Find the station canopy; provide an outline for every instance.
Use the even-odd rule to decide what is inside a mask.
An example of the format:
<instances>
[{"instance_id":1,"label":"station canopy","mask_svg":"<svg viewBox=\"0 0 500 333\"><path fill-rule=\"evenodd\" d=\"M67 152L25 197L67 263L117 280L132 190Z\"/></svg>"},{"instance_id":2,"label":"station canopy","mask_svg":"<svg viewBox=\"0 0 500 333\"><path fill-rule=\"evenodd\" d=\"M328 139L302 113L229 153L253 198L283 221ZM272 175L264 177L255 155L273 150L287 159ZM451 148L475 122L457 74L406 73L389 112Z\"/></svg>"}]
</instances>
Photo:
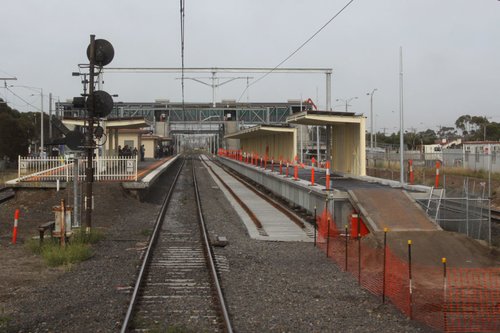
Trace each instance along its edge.
<instances>
[{"instance_id":1,"label":"station canopy","mask_svg":"<svg viewBox=\"0 0 500 333\"><path fill-rule=\"evenodd\" d=\"M340 124L353 124L360 123L365 116L351 112L325 111L305 111L303 112L297 113L287 117L287 123L306 125L318 126Z\"/></svg>"},{"instance_id":2,"label":"station canopy","mask_svg":"<svg viewBox=\"0 0 500 333\"><path fill-rule=\"evenodd\" d=\"M230 139L247 139L279 134L282 133L289 133L294 134L295 129L287 125L259 125L242 130L238 131L238 132L225 135L225 138Z\"/></svg>"},{"instance_id":3,"label":"station canopy","mask_svg":"<svg viewBox=\"0 0 500 333\"><path fill-rule=\"evenodd\" d=\"M139 118L130 118L110 119L104 120L106 128L113 129L140 129L146 127L150 125L144 118ZM85 119L77 118L64 118L62 121L64 125L83 126L85 125Z\"/></svg>"}]
</instances>

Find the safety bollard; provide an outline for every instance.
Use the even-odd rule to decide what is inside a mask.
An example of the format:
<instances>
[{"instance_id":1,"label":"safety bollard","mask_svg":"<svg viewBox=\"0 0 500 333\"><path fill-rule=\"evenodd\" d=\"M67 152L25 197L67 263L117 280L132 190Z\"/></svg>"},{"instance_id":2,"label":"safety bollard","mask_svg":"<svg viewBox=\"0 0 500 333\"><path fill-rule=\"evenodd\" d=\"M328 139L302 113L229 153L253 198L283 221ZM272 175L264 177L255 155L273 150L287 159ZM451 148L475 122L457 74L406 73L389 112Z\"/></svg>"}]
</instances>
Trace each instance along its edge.
<instances>
[{"instance_id":1,"label":"safety bollard","mask_svg":"<svg viewBox=\"0 0 500 333\"><path fill-rule=\"evenodd\" d=\"M289 163L287 160L286 169L286 177L289 177Z\"/></svg>"},{"instance_id":2,"label":"safety bollard","mask_svg":"<svg viewBox=\"0 0 500 333\"><path fill-rule=\"evenodd\" d=\"M272 159L271 162L271 172L274 172L274 159Z\"/></svg>"},{"instance_id":3,"label":"safety bollard","mask_svg":"<svg viewBox=\"0 0 500 333\"><path fill-rule=\"evenodd\" d=\"M412 241L410 240L408 240L408 267L409 287L409 317L412 321L413 317L412 312L412 305L413 307L412 300L412 291L413 293L412 286L412 274L411 249Z\"/></svg>"},{"instance_id":4,"label":"safety bollard","mask_svg":"<svg viewBox=\"0 0 500 333\"><path fill-rule=\"evenodd\" d=\"M330 163L328 160L326 163L326 177L325 186L326 190L329 190L330 188Z\"/></svg>"},{"instance_id":5,"label":"safety bollard","mask_svg":"<svg viewBox=\"0 0 500 333\"><path fill-rule=\"evenodd\" d=\"M66 213L66 209L64 199L62 199L61 202L61 209L60 222L59 220L60 226L60 235L61 233L60 245L63 247L65 247L66 243L66 219L65 221Z\"/></svg>"},{"instance_id":6,"label":"safety bollard","mask_svg":"<svg viewBox=\"0 0 500 333\"><path fill-rule=\"evenodd\" d=\"M413 185L414 183L414 179L413 164L413 160L411 159L408 160L409 166L409 176L410 184Z\"/></svg>"},{"instance_id":7,"label":"safety bollard","mask_svg":"<svg viewBox=\"0 0 500 333\"><path fill-rule=\"evenodd\" d=\"M264 158L260 157L260 166L259 164L260 168L262 168L264 164L263 163L263 159Z\"/></svg>"},{"instance_id":8,"label":"safety bollard","mask_svg":"<svg viewBox=\"0 0 500 333\"><path fill-rule=\"evenodd\" d=\"M362 234L358 233L358 269L358 284L360 287L361 283L361 235ZM359 222L358 225L359 226ZM357 228L359 229L359 227Z\"/></svg>"},{"instance_id":9,"label":"safety bollard","mask_svg":"<svg viewBox=\"0 0 500 333\"><path fill-rule=\"evenodd\" d=\"M264 160L264 169L267 169L267 165L268 157L269 156L265 155Z\"/></svg>"},{"instance_id":10,"label":"safety bollard","mask_svg":"<svg viewBox=\"0 0 500 333\"><path fill-rule=\"evenodd\" d=\"M294 166L294 180L297 181L298 181L298 166L296 163Z\"/></svg>"},{"instance_id":11,"label":"safety bollard","mask_svg":"<svg viewBox=\"0 0 500 333\"><path fill-rule=\"evenodd\" d=\"M447 282L447 275L446 258L444 257L442 258L443 270L443 310L442 308L443 315L443 319L444 323L443 328L444 326L444 332L447 332Z\"/></svg>"},{"instance_id":12,"label":"safety bollard","mask_svg":"<svg viewBox=\"0 0 500 333\"><path fill-rule=\"evenodd\" d=\"M311 170L311 182L310 186L314 186L315 180L315 171L314 166Z\"/></svg>"},{"instance_id":13,"label":"safety bollard","mask_svg":"<svg viewBox=\"0 0 500 333\"><path fill-rule=\"evenodd\" d=\"M348 238L349 234L348 233L348 226L346 223L345 228L345 272L349 271L348 270Z\"/></svg>"},{"instance_id":14,"label":"safety bollard","mask_svg":"<svg viewBox=\"0 0 500 333\"><path fill-rule=\"evenodd\" d=\"M441 164L440 161L436 161L436 169L435 184L435 188L438 188L439 186L439 176Z\"/></svg>"},{"instance_id":15,"label":"safety bollard","mask_svg":"<svg viewBox=\"0 0 500 333\"><path fill-rule=\"evenodd\" d=\"M283 162L284 161L280 160L279 168L279 172L281 176L283 174L282 170L283 164Z\"/></svg>"},{"instance_id":16,"label":"safety bollard","mask_svg":"<svg viewBox=\"0 0 500 333\"><path fill-rule=\"evenodd\" d=\"M14 224L12 238L12 244L16 244L17 238L18 218L19 220L19 209L16 209L14 217Z\"/></svg>"},{"instance_id":17,"label":"safety bollard","mask_svg":"<svg viewBox=\"0 0 500 333\"><path fill-rule=\"evenodd\" d=\"M388 228L384 228L384 246L383 265L383 274L382 293L382 303L385 304L385 300L386 282L386 269L387 249L387 234Z\"/></svg>"}]
</instances>

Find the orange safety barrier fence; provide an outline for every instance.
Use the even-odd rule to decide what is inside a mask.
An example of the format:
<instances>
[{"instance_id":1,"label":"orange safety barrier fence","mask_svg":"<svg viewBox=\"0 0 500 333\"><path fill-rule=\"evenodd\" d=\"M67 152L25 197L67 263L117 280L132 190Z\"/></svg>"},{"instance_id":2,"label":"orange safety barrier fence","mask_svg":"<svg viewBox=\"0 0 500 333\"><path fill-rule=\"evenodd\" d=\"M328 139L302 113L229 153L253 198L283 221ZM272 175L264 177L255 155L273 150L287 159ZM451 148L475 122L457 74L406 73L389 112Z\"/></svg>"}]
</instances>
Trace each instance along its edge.
<instances>
[{"instance_id":1,"label":"orange safety barrier fence","mask_svg":"<svg viewBox=\"0 0 500 333\"><path fill-rule=\"evenodd\" d=\"M446 279L441 264L441 258L436 258L435 262L427 264L415 263L411 264L412 278L410 295L409 265L407 257L395 254L388 247L385 259L385 284L384 280L384 249L371 239L352 237L344 233L340 234L330 214L325 210L317 219L317 246L343 270L351 273L361 286L382 299L391 302L410 318L422 322L435 329L446 332L500 332L500 268L447 268ZM330 232L328 238L328 221L330 221Z\"/></svg>"},{"instance_id":2,"label":"orange safety barrier fence","mask_svg":"<svg viewBox=\"0 0 500 333\"><path fill-rule=\"evenodd\" d=\"M500 268L485 269L473 268L448 268L448 286L445 294L446 300L443 311L445 315L445 330L448 332L500 332Z\"/></svg>"}]
</instances>

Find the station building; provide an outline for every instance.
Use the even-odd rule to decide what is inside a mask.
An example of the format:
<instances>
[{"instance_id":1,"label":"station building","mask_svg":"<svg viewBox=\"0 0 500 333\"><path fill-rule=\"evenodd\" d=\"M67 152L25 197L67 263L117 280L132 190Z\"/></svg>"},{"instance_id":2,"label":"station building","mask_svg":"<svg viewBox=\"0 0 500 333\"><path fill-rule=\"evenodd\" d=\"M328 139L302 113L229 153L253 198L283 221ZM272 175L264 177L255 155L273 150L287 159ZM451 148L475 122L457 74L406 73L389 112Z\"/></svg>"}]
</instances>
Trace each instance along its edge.
<instances>
[{"instance_id":1,"label":"station building","mask_svg":"<svg viewBox=\"0 0 500 333\"><path fill-rule=\"evenodd\" d=\"M231 100L224 100L214 106L210 103L172 103L167 100L159 100L153 103L115 103L114 109L106 119L101 120L100 124L104 129L107 140L102 146L106 154L115 154L119 146L130 145L134 147L146 144L146 158L154 151L151 147L170 145L178 152L192 148L203 148L215 153L218 148L240 150L277 160L306 163L313 157L318 161L330 161L332 171L361 176L366 175L365 137L365 116L351 112L313 111L311 104L295 100L279 103L242 103ZM65 124L83 126L86 111L73 108L70 102L56 104Z\"/></svg>"}]
</instances>

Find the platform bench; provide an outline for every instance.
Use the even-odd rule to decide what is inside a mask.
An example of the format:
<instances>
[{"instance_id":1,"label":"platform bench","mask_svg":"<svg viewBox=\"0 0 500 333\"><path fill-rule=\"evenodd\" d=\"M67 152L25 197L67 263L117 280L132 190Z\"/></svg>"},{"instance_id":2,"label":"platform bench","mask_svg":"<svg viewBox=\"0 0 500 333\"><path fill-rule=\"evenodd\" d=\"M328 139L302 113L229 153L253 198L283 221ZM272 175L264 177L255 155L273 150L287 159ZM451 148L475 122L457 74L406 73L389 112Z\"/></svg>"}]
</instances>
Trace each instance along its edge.
<instances>
[{"instance_id":1,"label":"platform bench","mask_svg":"<svg viewBox=\"0 0 500 333\"><path fill-rule=\"evenodd\" d=\"M49 230L50 231L50 235L51 237L53 236L53 232L55 228L55 222L53 221L49 221L49 222L42 224L38 227L39 231L39 235L40 245L42 245L45 231Z\"/></svg>"}]
</instances>

